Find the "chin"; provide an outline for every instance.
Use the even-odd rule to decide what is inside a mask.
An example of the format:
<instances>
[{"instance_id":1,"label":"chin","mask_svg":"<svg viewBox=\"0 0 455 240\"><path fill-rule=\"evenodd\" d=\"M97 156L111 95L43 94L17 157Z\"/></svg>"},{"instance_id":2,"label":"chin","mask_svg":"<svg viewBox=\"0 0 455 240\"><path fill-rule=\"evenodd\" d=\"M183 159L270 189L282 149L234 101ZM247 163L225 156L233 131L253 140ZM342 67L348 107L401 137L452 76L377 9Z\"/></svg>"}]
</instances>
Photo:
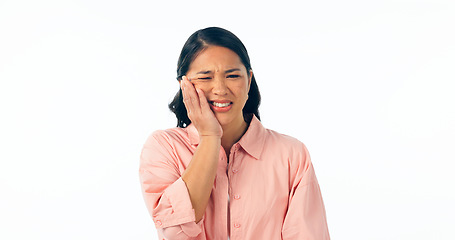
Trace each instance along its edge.
<instances>
[{"instance_id":1,"label":"chin","mask_svg":"<svg viewBox=\"0 0 455 240\"><path fill-rule=\"evenodd\" d=\"M220 114L218 113L214 115L216 116L216 117L221 126L226 126L233 122L234 120L233 116L229 116L226 114Z\"/></svg>"}]
</instances>

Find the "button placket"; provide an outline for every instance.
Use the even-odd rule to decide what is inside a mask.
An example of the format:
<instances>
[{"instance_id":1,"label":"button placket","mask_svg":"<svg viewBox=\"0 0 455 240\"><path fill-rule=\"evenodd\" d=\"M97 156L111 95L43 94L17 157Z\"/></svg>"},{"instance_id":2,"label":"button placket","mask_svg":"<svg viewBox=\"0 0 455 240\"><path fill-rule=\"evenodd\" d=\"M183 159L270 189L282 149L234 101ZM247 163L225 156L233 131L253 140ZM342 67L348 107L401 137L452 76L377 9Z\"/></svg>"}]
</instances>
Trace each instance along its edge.
<instances>
[{"instance_id":1,"label":"button placket","mask_svg":"<svg viewBox=\"0 0 455 240\"><path fill-rule=\"evenodd\" d=\"M229 187L231 199L230 205L230 209L231 213L236 213L233 210L237 204L235 204L232 200L236 201L240 200L241 196L238 194L234 193L238 190L232 185L233 181L232 182L233 178L239 171L236 167L235 163L236 165L235 157L237 153L239 148L239 144L235 144L232 150L230 162L230 171L229 175L230 179L230 183ZM235 218L235 215L231 217L232 230L231 233L234 234L232 231L236 230L238 231L241 227L241 223L238 222L240 219ZM232 234L231 237L233 236Z\"/></svg>"}]
</instances>

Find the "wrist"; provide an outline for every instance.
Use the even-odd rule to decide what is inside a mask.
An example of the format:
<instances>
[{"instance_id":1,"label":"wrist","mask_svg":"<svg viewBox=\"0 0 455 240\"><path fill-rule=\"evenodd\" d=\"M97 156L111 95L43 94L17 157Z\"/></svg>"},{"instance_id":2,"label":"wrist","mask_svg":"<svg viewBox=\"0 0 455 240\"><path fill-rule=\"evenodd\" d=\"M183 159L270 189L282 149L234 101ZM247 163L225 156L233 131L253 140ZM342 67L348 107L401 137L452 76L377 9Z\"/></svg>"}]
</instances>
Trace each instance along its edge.
<instances>
[{"instance_id":1,"label":"wrist","mask_svg":"<svg viewBox=\"0 0 455 240\"><path fill-rule=\"evenodd\" d=\"M221 136L213 135L201 135L199 136L200 138L200 142L213 142L221 144Z\"/></svg>"},{"instance_id":2,"label":"wrist","mask_svg":"<svg viewBox=\"0 0 455 240\"><path fill-rule=\"evenodd\" d=\"M199 135L200 139L207 139L214 140L218 139L221 140L221 136L215 135Z\"/></svg>"}]
</instances>

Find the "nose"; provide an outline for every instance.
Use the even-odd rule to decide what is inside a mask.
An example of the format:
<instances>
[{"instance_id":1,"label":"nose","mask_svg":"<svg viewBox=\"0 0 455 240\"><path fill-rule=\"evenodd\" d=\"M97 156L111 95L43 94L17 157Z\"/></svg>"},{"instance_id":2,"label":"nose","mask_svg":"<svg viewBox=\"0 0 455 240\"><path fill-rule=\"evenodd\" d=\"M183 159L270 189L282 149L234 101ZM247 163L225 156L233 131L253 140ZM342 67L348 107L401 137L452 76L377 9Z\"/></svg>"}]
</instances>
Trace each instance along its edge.
<instances>
[{"instance_id":1,"label":"nose","mask_svg":"<svg viewBox=\"0 0 455 240\"><path fill-rule=\"evenodd\" d=\"M225 95L228 93L228 89L226 84L226 80L224 76L223 77L219 76L220 77L214 77L213 85L212 90L212 92L216 95Z\"/></svg>"}]
</instances>

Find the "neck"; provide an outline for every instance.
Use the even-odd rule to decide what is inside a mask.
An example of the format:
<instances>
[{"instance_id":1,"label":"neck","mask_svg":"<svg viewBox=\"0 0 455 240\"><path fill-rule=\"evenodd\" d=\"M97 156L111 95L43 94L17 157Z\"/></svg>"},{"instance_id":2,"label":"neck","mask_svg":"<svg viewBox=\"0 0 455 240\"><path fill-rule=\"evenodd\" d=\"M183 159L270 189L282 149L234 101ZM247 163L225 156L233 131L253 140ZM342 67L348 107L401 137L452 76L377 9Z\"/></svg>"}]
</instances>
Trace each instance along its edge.
<instances>
[{"instance_id":1,"label":"neck","mask_svg":"<svg viewBox=\"0 0 455 240\"><path fill-rule=\"evenodd\" d=\"M242 115L241 122L240 120L225 126L222 126L223 130L223 135L221 139L221 144L222 146L225 150L228 156L231 148L243 135L246 132L248 125L245 121Z\"/></svg>"}]
</instances>

